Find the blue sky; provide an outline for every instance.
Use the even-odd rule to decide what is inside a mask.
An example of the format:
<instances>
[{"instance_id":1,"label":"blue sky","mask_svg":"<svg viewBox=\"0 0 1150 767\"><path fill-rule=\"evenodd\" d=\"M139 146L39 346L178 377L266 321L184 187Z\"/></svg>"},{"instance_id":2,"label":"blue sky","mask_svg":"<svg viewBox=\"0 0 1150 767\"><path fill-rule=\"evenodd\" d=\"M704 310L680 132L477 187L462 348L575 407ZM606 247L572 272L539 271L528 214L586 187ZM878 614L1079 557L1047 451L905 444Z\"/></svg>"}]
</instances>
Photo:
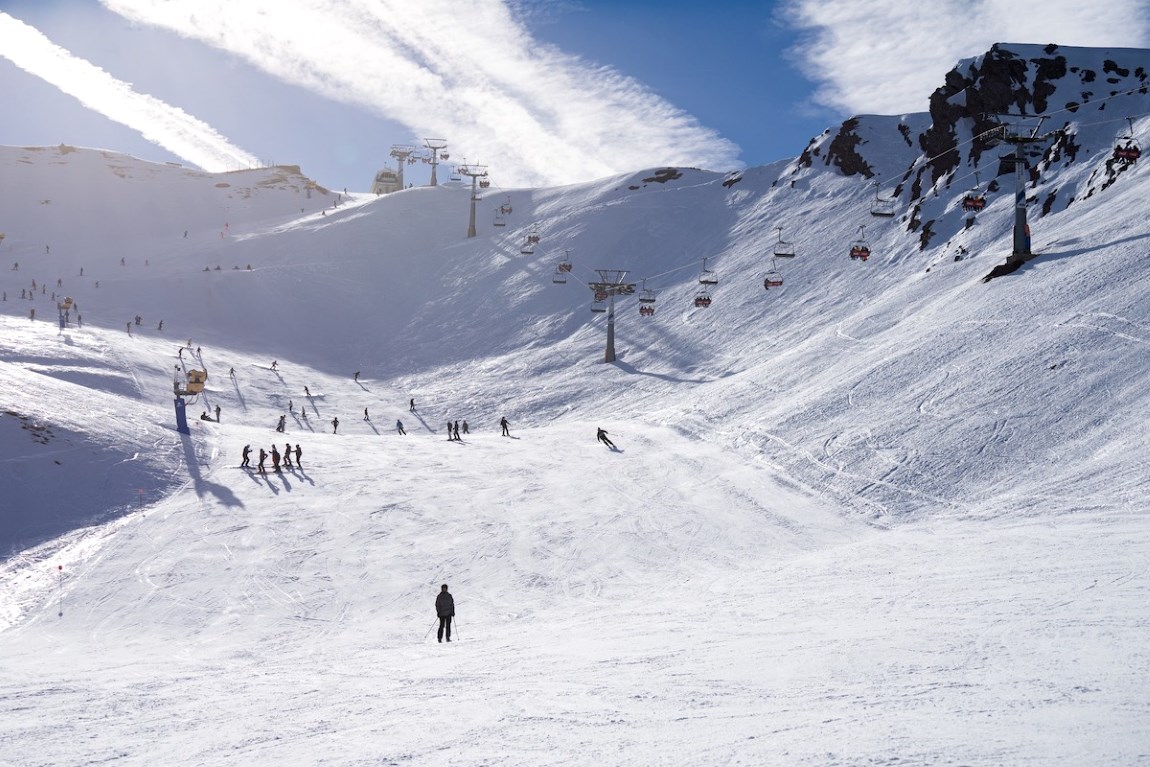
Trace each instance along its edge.
<instances>
[{"instance_id":1,"label":"blue sky","mask_svg":"<svg viewBox=\"0 0 1150 767\"><path fill-rule=\"evenodd\" d=\"M997 41L1142 48L1147 42L1147 0L1116 0L1102 9L1079 7L1071 0L1046 0L1041 14L1026 13L1026 3L983 0L958 6L933 0L908 6L900 0L780 0L776 2L604 2L597 0L341 0L244 0L0 0L0 89L7 105L0 126L0 145L74 143L219 170L261 162L294 163L326 186L365 189L393 143L410 143L429 136L446 138L454 158L487 165L495 182L506 187L568 183L667 163L725 170L796 156L811 137L851 114L925 111L929 94L958 60L979 55Z\"/></svg>"}]
</instances>

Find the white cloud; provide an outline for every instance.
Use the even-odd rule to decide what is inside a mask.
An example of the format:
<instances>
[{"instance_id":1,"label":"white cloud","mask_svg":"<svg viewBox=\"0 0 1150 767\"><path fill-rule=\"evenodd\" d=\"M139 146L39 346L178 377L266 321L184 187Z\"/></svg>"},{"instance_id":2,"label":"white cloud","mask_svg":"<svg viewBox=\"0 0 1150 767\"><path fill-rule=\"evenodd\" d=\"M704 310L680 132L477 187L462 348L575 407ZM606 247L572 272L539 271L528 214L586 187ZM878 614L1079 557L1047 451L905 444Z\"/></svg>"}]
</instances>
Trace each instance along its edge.
<instances>
[{"instance_id":1,"label":"white cloud","mask_svg":"<svg viewBox=\"0 0 1150 767\"><path fill-rule=\"evenodd\" d=\"M805 76L822 85L814 98L822 104L851 113L895 114L926 111L930 94L943 83L944 76L959 60L980 55L996 42L1098 47L1145 47L1149 37L1147 0L1113 0L1103 4L1083 3L1079 0L976 0L960 3L925 0L913 4L900 0L792 0L783 13L790 23L807 32L807 37L795 52L801 54Z\"/></svg>"},{"instance_id":2,"label":"white cloud","mask_svg":"<svg viewBox=\"0 0 1150 767\"><path fill-rule=\"evenodd\" d=\"M85 60L54 44L36 29L0 11L0 54L21 69L48 82L79 101L85 106L115 121L137 130L149 141L206 170L222 171L259 165L257 158L230 143L208 125L177 108L151 96L134 91L131 86Z\"/></svg>"},{"instance_id":3,"label":"white cloud","mask_svg":"<svg viewBox=\"0 0 1150 767\"><path fill-rule=\"evenodd\" d=\"M658 165L690 165L724 170L738 165L738 148L634 80L609 69L593 65L535 41L504 0L421 0L244 0L100 0L110 10L134 22L159 26L240 56L271 75L336 100L359 106L407 126L414 136L446 137L456 158L488 165L494 179L504 186L566 183Z\"/></svg>"}]
</instances>

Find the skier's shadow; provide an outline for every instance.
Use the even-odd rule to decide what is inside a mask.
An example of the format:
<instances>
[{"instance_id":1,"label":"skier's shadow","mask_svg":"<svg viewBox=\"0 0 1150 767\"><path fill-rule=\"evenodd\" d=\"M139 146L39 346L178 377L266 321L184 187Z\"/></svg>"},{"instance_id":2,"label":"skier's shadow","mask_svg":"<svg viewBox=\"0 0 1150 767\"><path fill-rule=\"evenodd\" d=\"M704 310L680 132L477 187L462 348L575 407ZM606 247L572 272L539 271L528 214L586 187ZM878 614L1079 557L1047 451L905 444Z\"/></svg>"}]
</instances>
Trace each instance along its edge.
<instances>
[{"instance_id":1,"label":"skier's shadow","mask_svg":"<svg viewBox=\"0 0 1150 767\"><path fill-rule=\"evenodd\" d=\"M376 435L381 434L374 424L374 423L369 420L365 420L365 421Z\"/></svg>"},{"instance_id":2,"label":"skier's shadow","mask_svg":"<svg viewBox=\"0 0 1150 767\"><path fill-rule=\"evenodd\" d=\"M609 448L611 452L616 453L622 454L624 451L614 445L610 445Z\"/></svg>"},{"instance_id":3,"label":"skier's shadow","mask_svg":"<svg viewBox=\"0 0 1150 767\"><path fill-rule=\"evenodd\" d=\"M290 469L294 475L298 475L301 480L305 481L314 487L316 483L306 473L301 467L293 465Z\"/></svg>"}]
</instances>

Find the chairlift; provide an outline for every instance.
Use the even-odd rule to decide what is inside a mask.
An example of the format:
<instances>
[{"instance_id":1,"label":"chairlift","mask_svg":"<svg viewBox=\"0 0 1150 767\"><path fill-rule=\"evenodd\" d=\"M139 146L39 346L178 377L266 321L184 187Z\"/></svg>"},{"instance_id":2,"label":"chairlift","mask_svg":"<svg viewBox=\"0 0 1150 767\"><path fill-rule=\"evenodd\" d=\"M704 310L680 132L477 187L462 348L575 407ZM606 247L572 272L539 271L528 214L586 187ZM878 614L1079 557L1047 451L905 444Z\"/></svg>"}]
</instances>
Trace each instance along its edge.
<instances>
[{"instance_id":1,"label":"chairlift","mask_svg":"<svg viewBox=\"0 0 1150 767\"><path fill-rule=\"evenodd\" d=\"M557 267L552 277L552 282L555 284L566 284L567 280L567 277L565 272Z\"/></svg>"},{"instance_id":2,"label":"chairlift","mask_svg":"<svg viewBox=\"0 0 1150 767\"><path fill-rule=\"evenodd\" d=\"M439 154L439 158L444 161L448 160L450 157L449 153L445 151L441 151Z\"/></svg>"},{"instance_id":3,"label":"chairlift","mask_svg":"<svg viewBox=\"0 0 1150 767\"><path fill-rule=\"evenodd\" d=\"M497 212L494 217L493 225L496 227L506 227L506 222L505 217L501 214Z\"/></svg>"},{"instance_id":4,"label":"chairlift","mask_svg":"<svg viewBox=\"0 0 1150 767\"><path fill-rule=\"evenodd\" d=\"M766 289L782 287L784 283L783 277L780 271L776 268L772 268L766 275L763 283L764 289Z\"/></svg>"},{"instance_id":5,"label":"chairlift","mask_svg":"<svg viewBox=\"0 0 1150 767\"><path fill-rule=\"evenodd\" d=\"M707 286L718 285L718 277L715 272L706 268L706 264L707 258L703 258L703 269L697 281L702 285Z\"/></svg>"},{"instance_id":6,"label":"chairlift","mask_svg":"<svg viewBox=\"0 0 1150 767\"><path fill-rule=\"evenodd\" d=\"M794 258L796 254L794 244L783 240L781 234L782 226L775 227L779 234L778 242L775 243L773 250L773 256L776 258Z\"/></svg>"},{"instance_id":7,"label":"chairlift","mask_svg":"<svg viewBox=\"0 0 1150 767\"><path fill-rule=\"evenodd\" d=\"M607 311L606 301L608 297L608 292L601 290L595 290L594 297L591 306L591 311L594 313L602 313Z\"/></svg>"},{"instance_id":8,"label":"chairlift","mask_svg":"<svg viewBox=\"0 0 1150 767\"><path fill-rule=\"evenodd\" d=\"M978 173L976 170L976 186L966 194L962 201L962 209L968 212L976 213L984 209L986 205L986 199L980 188L980 182Z\"/></svg>"},{"instance_id":9,"label":"chairlift","mask_svg":"<svg viewBox=\"0 0 1150 767\"><path fill-rule=\"evenodd\" d=\"M450 178L451 181L461 181L462 179L457 167L456 167L451 171Z\"/></svg>"},{"instance_id":10,"label":"chairlift","mask_svg":"<svg viewBox=\"0 0 1150 767\"><path fill-rule=\"evenodd\" d=\"M490 181L485 178L481 178L478 183L479 188L490 188Z\"/></svg>"},{"instance_id":11,"label":"chairlift","mask_svg":"<svg viewBox=\"0 0 1150 767\"><path fill-rule=\"evenodd\" d=\"M66 296L62 301L58 303L58 309L61 311L68 311L72 308L73 304L73 300L70 296Z\"/></svg>"},{"instance_id":12,"label":"chairlift","mask_svg":"<svg viewBox=\"0 0 1150 767\"><path fill-rule=\"evenodd\" d=\"M530 241L525 241L520 250L521 254L529 255L534 253L534 245L529 242Z\"/></svg>"},{"instance_id":13,"label":"chairlift","mask_svg":"<svg viewBox=\"0 0 1150 767\"><path fill-rule=\"evenodd\" d=\"M506 215L510 215L513 209L512 206L510 196L508 195L503 203L501 204L499 209L502 214Z\"/></svg>"},{"instance_id":14,"label":"chairlift","mask_svg":"<svg viewBox=\"0 0 1150 767\"><path fill-rule=\"evenodd\" d=\"M653 316L655 312L656 295L654 291L645 287L645 279L638 299L639 303L639 315L645 317Z\"/></svg>"},{"instance_id":15,"label":"chairlift","mask_svg":"<svg viewBox=\"0 0 1150 767\"><path fill-rule=\"evenodd\" d=\"M566 273L572 272L573 265L566 257L561 261L560 261L557 267L558 271ZM565 251L565 255L568 253Z\"/></svg>"},{"instance_id":16,"label":"chairlift","mask_svg":"<svg viewBox=\"0 0 1150 767\"><path fill-rule=\"evenodd\" d=\"M1127 135L1119 138L1119 144L1115 146L1113 157L1114 161L1124 165L1130 165L1135 164L1140 157L1141 153L1140 145L1135 137L1132 122L1132 118L1126 117L1129 127L1129 131Z\"/></svg>"},{"instance_id":17,"label":"chairlift","mask_svg":"<svg viewBox=\"0 0 1150 767\"><path fill-rule=\"evenodd\" d=\"M707 308L712 304L712 299L706 288L701 288L696 294L693 300L694 306L698 308Z\"/></svg>"},{"instance_id":18,"label":"chairlift","mask_svg":"<svg viewBox=\"0 0 1150 767\"><path fill-rule=\"evenodd\" d=\"M208 375L206 370L189 369L186 373L186 382L182 388L177 380L175 384L176 393L180 395L196 395L201 393L204 389Z\"/></svg>"},{"instance_id":19,"label":"chairlift","mask_svg":"<svg viewBox=\"0 0 1150 767\"><path fill-rule=\"evenodd\" d=\"M870 212L872 216L887 218L895 217L896 213L897 200L884 198L880 196L879 190L880 186L878 181L874 182L875 190L875 198L872 203Z\"/></svg>"},{"instance_id":20,"label":"chairlift","mask_svg":"<svg viewBox=\"0 0 1150 767\"><path fill-rule=\"evenodd\" d=\"M865 225L859 226L859 237L851 245L849 253L851 259L856 260L867 261L871 254L871 250L869 245L865 239Z\"/></svg>"}]
</instances>

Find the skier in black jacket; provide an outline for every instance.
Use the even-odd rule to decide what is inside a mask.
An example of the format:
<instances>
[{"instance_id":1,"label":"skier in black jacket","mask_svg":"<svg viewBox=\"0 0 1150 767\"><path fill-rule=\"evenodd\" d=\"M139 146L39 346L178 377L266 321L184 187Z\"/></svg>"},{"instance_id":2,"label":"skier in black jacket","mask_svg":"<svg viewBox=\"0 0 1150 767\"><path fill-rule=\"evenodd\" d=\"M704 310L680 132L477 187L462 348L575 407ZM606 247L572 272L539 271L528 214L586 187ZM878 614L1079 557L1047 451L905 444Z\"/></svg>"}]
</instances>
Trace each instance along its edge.
<instances>
[{"instance_id":1,"label":"skier in black jacket","mask_svg":"<svg viewBox=\"0 0 1150 767\"><path fill-rule=\"evenodd\" d=\"M597 440L602 443L610 447L615 448L614 444L607 436L608 432L606 432L603 428L599 427L597 433Z\"/></svg>"},{"instance_id":2,"label":"skier in black jacket","mask_svg":"<svg viewBox=\"0 0 1150 767\"><path fill-rule=\"evenodd\" d=\"M447 584L443 584L435 602L436 611L439 618L438 641L442 642L444 638L445 629L447 641L451 642L451 622L454 616L454 603L453 596L449 593Z\"/></svg>"}]
</instances>

